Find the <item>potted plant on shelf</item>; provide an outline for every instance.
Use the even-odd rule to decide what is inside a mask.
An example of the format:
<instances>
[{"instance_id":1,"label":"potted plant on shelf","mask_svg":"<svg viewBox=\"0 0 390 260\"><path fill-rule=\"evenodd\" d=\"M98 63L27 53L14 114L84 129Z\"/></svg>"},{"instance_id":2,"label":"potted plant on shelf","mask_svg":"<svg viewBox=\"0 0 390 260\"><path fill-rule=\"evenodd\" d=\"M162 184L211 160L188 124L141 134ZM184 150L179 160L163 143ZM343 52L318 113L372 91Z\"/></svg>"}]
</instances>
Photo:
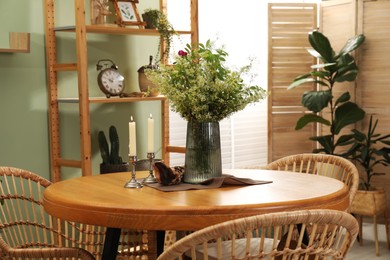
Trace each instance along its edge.
<instances>
[{"instance_id":1,"label":"potted plant on shelf","mask_svg":"<svg viewBox=\"0 0 390 260\"><path fill-rule=\"evenodd\" d=\"M304 93L301 100L302 105L312 112L304 114L298 121L295 128L297 130L301 129L310 123L318 123L329 129L325 135L309 137L310 139L319 143L320 147L313 152L322 152L328 154L336 154L336 148L352 144L353 134L340 135L342 129L363 119L365 113L356 103L352 102L350 93L347 91L337 96L334 90L338 83L350 81L354 81L358 72L358 68L353 57L349 54L359 47L364 41L365 37L362 35L358 35L348 40L338 54L334 51L327 37L315 30L309 33L308 38L310 44L312 48L308 50L311 55L321 60L322 64L316 64L311 66L312 70L308 73L297 77L287 89L292 89L306 83L317 84L321 87L317 90L308 91ZM323 114L318 114L325 111L329 113L329 118Z\"/></svg>"},{"instance_id":2,"label":"potted plant on shelf","mask_svg":"<svg viewBox=\"0 0 390 260\"><path fill-rule=\"evenodd\" d=\"M129 168L129 164L123 162L121 156L119 156L119 138L115 126L110 126L109 131L109 137L111 145L111 149L110 149L104 132L99 130L98 137L99 147L101 155L103 161L100 165L100 173L102 174L106 173L119 172L127 172Z\"/></svg>"},{"instance_id":3,"label":"potted plant on shelf","mask_svg":"<svg viewBox=\"0 0 390 260\"><path fill-rule=\"evenodd\" d=\"M167 16L164 13L157 9L148 8L142 13L142 17L146 24L145 29L157 29L162 39L165 43L165 47L160 58L161 40L159 43L156 56L155 57L155 64L158 64L160 60L163 60L168 57L173 39L173 36L177 34L172 25L168 20Z\"/></svg>"},{"instance_id":4,"label":"potted plant on shelf","mask_svg":"<svg viewBox=\"0 0 390 260\"><path fill-rule=\"evenodd\" d=\"M390 164L390 159L389 155L390 151L390 134L383 135L375 133L378 122L377 118L374 123L371 115L368 128L366 133L365 133L353 128L354 144L350 149L351 154L350 159L356 162L361 174L359 189L356 194L351 207L351 212L360 215L373 216L384 211L386 206L386 195L383 188L373 187L371 183L373 177L386 174L383 172L377 172L378 165L387 166Z\"/></svg>"},{"instance_id":5,"label":"potted plant on shelf","mask_svg":"<svg viewBox=\"0 0 390 260\"><path fill-rule=\"evenodd\" d=\"M221 120L245 108L248 104L262 100L267 96L266 91L262 88L249 82L244 82L242 76L250 71L250 65L244 67L240 70L236 71L229 69L225 64L228 53L221 48L215 48L210 40L205 43L194 46L187 44L185 50L180 50L173 65L161 65L159 70L145 70L147 77L159 87L160 92L166 96L170 103L172 110L177 112L188 121L187 128L184 182L198 183L214 177L220 177L222 173L219 124Z\"/></svg>"}]
</instances>

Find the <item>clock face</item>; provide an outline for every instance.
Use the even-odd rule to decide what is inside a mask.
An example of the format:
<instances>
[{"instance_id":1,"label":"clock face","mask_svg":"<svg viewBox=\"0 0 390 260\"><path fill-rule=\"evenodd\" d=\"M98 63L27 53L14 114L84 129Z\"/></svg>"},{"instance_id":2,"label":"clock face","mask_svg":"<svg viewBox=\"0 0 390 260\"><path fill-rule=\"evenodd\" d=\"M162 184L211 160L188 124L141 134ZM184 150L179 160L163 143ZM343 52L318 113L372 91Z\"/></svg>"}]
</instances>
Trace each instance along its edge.
<instances>
[{"instance_id":1,"label":"clock face","mask_svg":"<svg viewBox=\"0 0 390 260\"><path fill-rule=\"evenodd\" d=\"M114 96L117 95L121 94L124 88L124 78L117 70L113 69L107 69L102 71L98 81L99 85L104 93L109 94Z\"/></svg>"}]
</instances>

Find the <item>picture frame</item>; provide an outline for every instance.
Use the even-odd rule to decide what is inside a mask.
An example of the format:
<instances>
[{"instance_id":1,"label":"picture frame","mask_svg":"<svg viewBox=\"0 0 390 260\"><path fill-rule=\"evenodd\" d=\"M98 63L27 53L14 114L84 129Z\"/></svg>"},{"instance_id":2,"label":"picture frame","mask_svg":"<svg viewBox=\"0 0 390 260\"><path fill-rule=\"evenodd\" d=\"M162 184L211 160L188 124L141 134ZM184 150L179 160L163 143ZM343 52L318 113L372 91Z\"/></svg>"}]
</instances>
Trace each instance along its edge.
<instances>
[{"instance_id":1,"label":"picture frame","mask_svg":"<svg viewBox=\"0 0 390 260\"><path fill-rule=\"evenodd\" d=\"M136 5L138 2L138 0L115 0L113 1L116 14L116 18L117 16L116 23L120 26L139 26L141 29L144 25L144 22L142 22Z\"/></svg>"}]
</instances>

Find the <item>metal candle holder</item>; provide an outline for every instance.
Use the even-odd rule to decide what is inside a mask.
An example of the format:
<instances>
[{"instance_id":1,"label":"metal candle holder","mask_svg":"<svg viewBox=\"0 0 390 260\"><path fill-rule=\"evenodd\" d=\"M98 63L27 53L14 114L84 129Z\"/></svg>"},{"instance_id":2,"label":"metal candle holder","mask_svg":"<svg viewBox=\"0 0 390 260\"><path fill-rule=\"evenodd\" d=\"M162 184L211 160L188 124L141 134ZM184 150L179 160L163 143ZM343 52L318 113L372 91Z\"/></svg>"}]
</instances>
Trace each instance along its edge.
<instances>
[{"instance_id":1,"label":"metal candle holder","mask_svg":"<svg viewBox=\"0 0 390 260\"><path fill-rule=\"evenodd\" d=\"M144 179L143 182L144 183L156 183L157 181L153 173L153 166L155 155L155 153L153 152L147 153L147 158L148 158L150 163L149 168L149 176Z\"/></svg>"},{"instance_id":2,"label":"metal candle holder","mask_svg":"<svg viewBox=\"0 0 390 260\"><path fill-rule=\"evenodd\" d=\"M131 180L126 183L124 187L127 188L142 188L142 184L136 180L136 174L135 169L137 160L137 156L129 156L129 160L132 168L131 171Z\"/></svg>"}]
</instances>

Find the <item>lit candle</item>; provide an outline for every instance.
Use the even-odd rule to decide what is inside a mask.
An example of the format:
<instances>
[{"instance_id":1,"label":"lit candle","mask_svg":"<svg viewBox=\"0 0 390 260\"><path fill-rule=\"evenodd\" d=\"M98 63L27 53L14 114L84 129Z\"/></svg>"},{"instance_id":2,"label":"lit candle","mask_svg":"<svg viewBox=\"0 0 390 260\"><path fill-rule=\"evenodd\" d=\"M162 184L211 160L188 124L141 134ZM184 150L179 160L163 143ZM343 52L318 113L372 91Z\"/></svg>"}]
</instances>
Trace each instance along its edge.
<instances>
[{"instance_id":1,"label":"lit candle","mask_svg":"<svg viewBox=\"0 0 390 260\"><path fill-rule=\"evenodd\" d=\"M131 115L131 122L129 122L129 156L136 156L136 126L134 120L133 122L133 118Z\"/></svg>"},{"instance_id":2,"label":"lit candle","mask_svg":"<svg viewBox=\"0 0 390 260\"><path fill-rule=\"evenodd\" d=\"M152 114L150 114L150 117L148 119L148 141L147 152L150 153L154 153L154 119L152 118Z\"/></svg>"}]
</instances>

